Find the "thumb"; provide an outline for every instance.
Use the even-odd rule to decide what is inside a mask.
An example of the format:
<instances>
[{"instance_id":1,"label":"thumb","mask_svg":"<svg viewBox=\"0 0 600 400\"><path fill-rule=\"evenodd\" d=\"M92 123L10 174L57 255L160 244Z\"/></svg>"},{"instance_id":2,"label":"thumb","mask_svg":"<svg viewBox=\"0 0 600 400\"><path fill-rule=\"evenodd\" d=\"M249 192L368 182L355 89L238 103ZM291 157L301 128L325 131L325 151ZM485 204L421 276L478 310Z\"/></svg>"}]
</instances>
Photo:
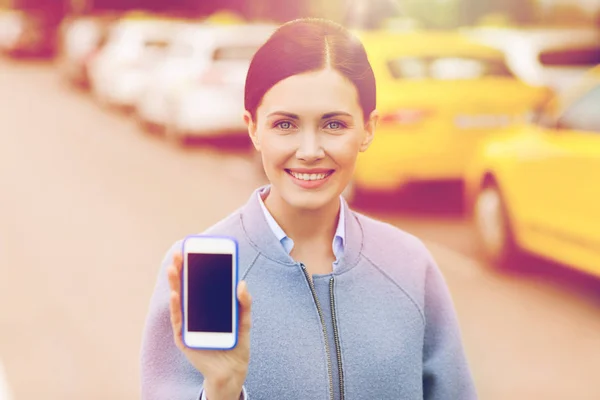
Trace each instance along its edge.
<instances>
[{"instance_id":1,"label":"thumb","mask_svg":"<svg viewBox=\"0 0 600 400\"><path fill-rule=\"evenodd\" d=\"M247 285L245 281L241 281L238 286L237 291L237 295L240 307L239 323L241 332L248 333L251 327L251 313L252 299L250 293L248 292Z\"/></svg>"}]
</instances>

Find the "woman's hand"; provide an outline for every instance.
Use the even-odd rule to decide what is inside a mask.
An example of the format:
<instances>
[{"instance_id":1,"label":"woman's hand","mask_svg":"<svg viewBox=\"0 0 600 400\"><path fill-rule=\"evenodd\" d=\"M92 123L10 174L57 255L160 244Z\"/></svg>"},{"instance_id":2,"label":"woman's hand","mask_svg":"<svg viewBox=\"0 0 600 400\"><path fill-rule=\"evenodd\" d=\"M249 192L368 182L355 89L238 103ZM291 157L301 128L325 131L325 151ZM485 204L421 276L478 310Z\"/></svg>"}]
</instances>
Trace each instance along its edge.
<instances>
[{"instance_id":1,"label":"woman's hand","mask_svg":"<svg viewBox=\"0 0 600 400\"><path fill-rule=\"evenodd\" d=\"M251 304L251 298L244 281L239 283L237 293L239 304L239 320L238 339L236 347L230 350L197 350L186 347L183 342L182 335L181 290L182 258L181 253L176 253L168 270L168 278L171 290L170 305L170 314L175 343L189 361L204 377L204 390L207 398L211 400L238 400L242 392L242 387L246 377L249 362L250 352Z\"/></svg>"}]
</instances>

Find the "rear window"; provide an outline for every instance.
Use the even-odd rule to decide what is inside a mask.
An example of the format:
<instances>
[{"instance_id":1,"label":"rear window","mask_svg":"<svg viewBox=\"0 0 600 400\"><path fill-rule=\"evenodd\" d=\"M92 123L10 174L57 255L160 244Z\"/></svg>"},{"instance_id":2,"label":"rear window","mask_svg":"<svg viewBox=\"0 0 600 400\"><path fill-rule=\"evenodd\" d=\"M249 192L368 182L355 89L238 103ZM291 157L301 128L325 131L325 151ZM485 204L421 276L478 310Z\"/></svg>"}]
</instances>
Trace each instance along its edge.
<instances>
[{"instance_id":1,"label":"rear window","mask_svg":"<svg viewBox=\"0 0 600 400\"><path fill-rule=\"evenodd\" d=\"M216 49L213 55L213 59L216 61L250 61L258 49L258 47L252 46L229 46Z\"/></svg>"},{"instance_id":2,"label":"rear window","mask_svg":"<svg viewBox=\"0 0 600 400\"><path fill-rule=\"evenodd\" d=\"M144 42L144 46L146 49L153 50L164 50L168 48L169 47L169 43L168 41L160 40L147 40Z\"/></svg>"},{"instance_id":3,"label":"rear window","mask_svg":"<svg viewBox=\"0 0 600 400\"><path fill-rule=\"evenodd\" d=\"M574 130L600 133L600 113L598 113L598 104L600 104L600 85L597 85L579 98L564 111L558 122L561 127Z\"/></svg>"},{"instance_id":4,"label":"rear window","mask_svg":"<svg viewBox=\"0 0 600 400\"><path fill-rule=\"evenodd\" d=\"M541 52L539 56L538 55L539 61L542 65L552 67L592 67L600 63L600 42L597 46L563 49L554 49Z\"/></svg>"},{"instance_id":5,"label":"rear window","mask_svg":"<svg viewBox=\"0 0 600 400\"><path fill-rule=\"evenodd\" d=\"M426 79L443 80L473 80L485 77L512 77L512 74L502 59L481 58L461 56L446 56L442 57L405 57L399 58L389 61L388 66L395 79L418 80Z\"/></svg>"}]
</instances>

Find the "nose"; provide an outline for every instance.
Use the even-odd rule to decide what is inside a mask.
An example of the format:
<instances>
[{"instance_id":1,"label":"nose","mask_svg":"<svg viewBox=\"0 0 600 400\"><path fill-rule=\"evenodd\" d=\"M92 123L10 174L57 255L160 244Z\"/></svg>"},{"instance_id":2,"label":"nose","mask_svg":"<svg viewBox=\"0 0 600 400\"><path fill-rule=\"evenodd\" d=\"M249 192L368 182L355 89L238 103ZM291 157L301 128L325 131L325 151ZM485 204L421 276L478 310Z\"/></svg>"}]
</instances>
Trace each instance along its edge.
<instances>
[{"instance_id":1,"label":"nose","mask_svg":"<svg viewBox=\"0 0 600 400\"><path fill-rule=\"evenodd\" d=\"M296 153L296 157L300 160L310 163L324 158L325 154L324 150L320 142L320 139L317 133L311 130L305 130L300 135L300 142L297 149Z\"/></svg>"}]
</instances>

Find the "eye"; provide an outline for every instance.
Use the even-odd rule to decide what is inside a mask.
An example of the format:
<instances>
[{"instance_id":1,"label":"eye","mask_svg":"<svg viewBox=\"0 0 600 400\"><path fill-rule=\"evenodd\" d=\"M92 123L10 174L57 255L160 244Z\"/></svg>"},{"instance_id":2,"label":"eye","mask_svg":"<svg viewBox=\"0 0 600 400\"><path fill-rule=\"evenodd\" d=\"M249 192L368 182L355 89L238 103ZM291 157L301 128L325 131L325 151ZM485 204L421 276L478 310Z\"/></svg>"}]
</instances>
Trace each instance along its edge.
<instances>
[{"instance_id":1,"label":"eye","mask_svg":"<svg viewBox=\"0 0 600 400\"><path fill-rule=\"evenodd\" d=\"M289 121L280 121L273 126L282 130L289 130L293 128L293 124Z\"/></svg>"},{"instance_id":2,"label":"eye","mask_svg":"<svg viewBox=\"0 0 600 400\"><path fill-rule=\"evenodd\" d=\"M346 127L342 122L338 121L332 121L328 123L327 122L326 129L337 130L342 129Z\"/></svg>"}]
</instances>

